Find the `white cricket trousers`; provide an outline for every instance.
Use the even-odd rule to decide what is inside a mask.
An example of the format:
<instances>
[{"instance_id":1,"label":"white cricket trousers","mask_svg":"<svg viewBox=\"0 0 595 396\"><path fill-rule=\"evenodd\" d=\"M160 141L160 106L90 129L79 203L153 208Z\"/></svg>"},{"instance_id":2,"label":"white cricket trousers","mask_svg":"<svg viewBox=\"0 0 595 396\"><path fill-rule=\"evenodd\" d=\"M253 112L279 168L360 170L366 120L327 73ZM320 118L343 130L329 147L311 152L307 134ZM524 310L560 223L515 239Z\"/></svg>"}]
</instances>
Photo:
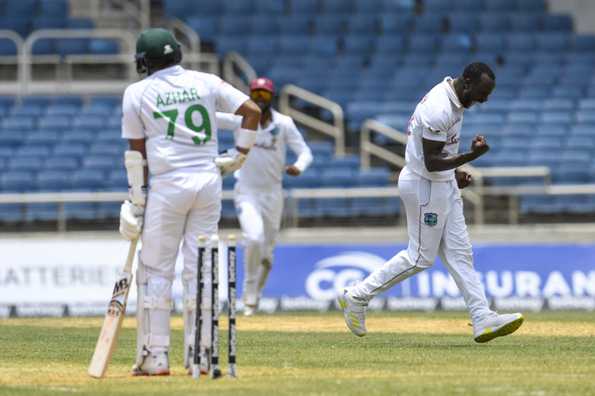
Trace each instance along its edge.
<instances>
[{"instance_id":1,"label":"white cricket trousers","mask_svg":"<svg viewBox=\"0 0 595 396\"><path fill-rule=\"evenodd\" d=\"M281 185L275 186L268 190L261 190L249 189L236 182L235 193L235 205L242 232L244 248L244 269L243 300L246 305L255 306L258 302L267 277L273 262L273 251L280 227L283 208L283 191Z\"/></svg>"},{"instance_id":2,"label":"white cricket trousers","mask_svg":"<svg viewBox=\"0 0 595 396\"><path fill-rule=\"evenodd\" d=\"M367 301L396 284L421 271L432 266L438 255L455 281L462 294L473 321L478 320L491 312L480 279L473 266L472 248L463 213L463 203L456 181L437 182L424 179L404 169L401 174L398 185L401 198L406 211L409 242L407 249L400 252L363 280L350 289L351 296Z\"/></svg>"},{"instance_id":3,"label":"white cricket trousers","mask_svg":"<svg viewBox=\"0 0 595 396\"><path fill-rule=\"evenodd\" d=\"M212 235L217 233L221 209L221 177L217 171L206 171L196 168L186 168L151 177L144 220L139 265L137 273L138 294L137 327L137 361L142 363L144 346L150 350L167 350L169 346L170 322L172 284L175 277L175 265L181 242L184 268L182 273L185 303L187 299L194 298L196 294L197 250L197 236L202 235ZM210 268L205 268L203 276L210 273Z\"/></svg>"}]
</instances>

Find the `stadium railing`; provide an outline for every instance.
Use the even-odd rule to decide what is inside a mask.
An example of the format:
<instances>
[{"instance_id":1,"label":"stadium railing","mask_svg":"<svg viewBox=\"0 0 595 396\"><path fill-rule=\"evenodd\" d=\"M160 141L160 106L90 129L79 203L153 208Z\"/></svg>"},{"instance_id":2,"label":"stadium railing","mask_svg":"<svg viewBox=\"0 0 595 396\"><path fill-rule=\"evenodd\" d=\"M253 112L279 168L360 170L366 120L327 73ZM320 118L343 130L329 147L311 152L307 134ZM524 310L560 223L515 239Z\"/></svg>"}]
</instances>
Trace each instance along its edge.
<instances>
[{"instance_id":1,"label":"stadium railing","mask_svg":"<svg viewBox=\"0 0 595 396\"><path fill-rule=\"evenodd\" d=\"M4 81L0 85L0 94L18 95L55 93L58 87L62 94L121 94L125 87L138 79L134 63L131 54L135 53L136 33L116 29L44 29L32 32L24 41L17 34L9 30L0 30L0 38L8 39L14 42L17 50L17 56L3 56L0 60L2 64L16 66L18 79L14 82ZM107 39L116 40L122 44L119 54L71 54L63 56L57 54L39 55L33 54L33 48L36 42L46 39ZM183 37L186 44L184 59L184 65L194 69L203 70L218 74L219 70L219 58L214 54L200 53L200 41L198 35L184 24L180 22L173 21L171 27ZM74 77L73 72L74 65L99 65L111 64L121 66L124 71L122 78L108 78L100 75L96 80L90 79L79 80ZM33 67L40 64L54 66L56 70L56 80L36 80L33 71Z\"/></svg>"},{"instance_id":2,"label":"stadium railing","mask_svg":"<svg viewBox=\"0 0 595 396\"><path fill-rule=\"evenodd\" d=\"M484 224L483 195L508 195L510 200L509 221L513 224L518 223L518 196L530 194L552 194L551 190L547 190L546 187L562 187L560 186L550 186L551 180L550 169L545 166L507 167L500 167L480 168L467 164L460 168L470 173L475 181L473 187L461 191L464 198L474 205L474 224ZM376 157L393 166L401 168L405 165L405 157L373 142L373 133L379 134L400 145L406 145L408 135L376 120L368 119L362 125L360 136L360 161L362 169L368 169L371 164L371 157ZM535 186L531 189L525 189L517 187L490 189L484 185L486 178L494 179L499 178L541 178L544 186ZM575 189L569 189L583 195L583 189L579 188Z\"/></svg>"},{"instance_id":3,"label":"stadium railing","mask_svg":"<svg viewBox=\"0 0 595 396\"><path fill-rule=\"evenodd\" d=\"M249 93L249 82L258 77L254 69L246 60L246 59L236 52L231 52L226 54L223 60L223 65L222 70L224 79L235 87L246 93Z\"/></svg>"},{"instance_id":4,"label":"stadium railing","mask_svg":"<svg viewBox=\"0 0 595 396\"><path fill-rule=\"evenodd\" d=\"M336 199L399 198L399 192L396 186L382 187L325 188L315 188L311 189L299 188L285 190L286 210L284 217L290 226L296 227L300 224L299 201L305 199ZM7 204L29 204L50 203L58 205L58 213L57 230L63 232L67 230L67 220L63 205L70 203L98 203L121 202L129 197L126 192L62 192L60 193L0 193L0 205ZM539 195L554 196L577 195L595 195L595 183L587 185L544 185L522 186L500 186L480 187L475 193L480 194L482 198L486 196L508 196L510 201L507 219L510 224L519 224L519 210L518 199L523 196ZM477 211L484 208L474 207L473 219L472 224L479 225L483 220L483 215L479 216ZM223 190L222 200L233 201L233 190Z\"/></svg>"},{"instance_id":5,"label":"stadium railing","mask_svg":"<svg viewBox=\"0 0 595 396\"><path fill-rule=\"evenodd\" d=\"M345 156L345 132L344 113L342 107L338 104L326 98L292 84L288 84L283 87L280 93L279 100L279 108L282 113L289 116L299 123L329 136L334 139L335 151L336 156ZM292 105L291 98L294 98L311 105L327 111L332 115L332 121L328 122L314 116Z\"/></svg>"}]
</instances>

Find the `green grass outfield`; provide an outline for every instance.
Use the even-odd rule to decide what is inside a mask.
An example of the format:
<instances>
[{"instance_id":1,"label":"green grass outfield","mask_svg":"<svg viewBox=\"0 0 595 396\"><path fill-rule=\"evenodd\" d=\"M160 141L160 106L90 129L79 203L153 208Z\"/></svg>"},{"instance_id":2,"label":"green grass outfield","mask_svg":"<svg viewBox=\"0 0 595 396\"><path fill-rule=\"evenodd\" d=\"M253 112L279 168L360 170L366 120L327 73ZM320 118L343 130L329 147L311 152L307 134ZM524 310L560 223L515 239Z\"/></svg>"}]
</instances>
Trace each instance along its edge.
<instances>
[{"instance_id":1,"label":"green grass outfield","mask_svg":"<svg viewBox=\"0 0 595 396\"><path fill-rule=\"evenodd\" d=\"M86 376L87 365L94 348L102 318L36 319L9 319L0 321L0 395L165 395L169 396L202 394L225 395L481 395L557 395L595 395L595 315L591 313L557 313L529 314L522 328L516 334L484 344L473 343L465 313L371 313L368 322L369 336L357 338L347 331L339 313L327 314L284 314L239 318L238 379L223 378L219 380L201 379L199 383L187 376L182 368L182 320L177 316L172 321L171 377L132 377L128 375L133 359L135 340L134 319L126 319L119 344L106 378L99 381Z\"/></svg>"}]
</instances>

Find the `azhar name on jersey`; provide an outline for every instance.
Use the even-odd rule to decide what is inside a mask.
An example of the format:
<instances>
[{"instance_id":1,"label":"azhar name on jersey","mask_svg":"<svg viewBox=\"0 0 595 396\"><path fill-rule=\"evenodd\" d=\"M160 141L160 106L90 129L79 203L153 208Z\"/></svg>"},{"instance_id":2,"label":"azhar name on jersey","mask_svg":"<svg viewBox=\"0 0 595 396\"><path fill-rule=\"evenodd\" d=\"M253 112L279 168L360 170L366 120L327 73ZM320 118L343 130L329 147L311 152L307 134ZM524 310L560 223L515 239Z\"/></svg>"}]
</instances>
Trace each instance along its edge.
<instances>
[{"instance_id":1,"label":"azhar name on jersey","mask_svg":"<svg viewBox=\"0 0 595 396\"><path fill-rule=\"evenodd\" d=\"M173 91L166 92L162 94L158 94L156 100L156 106L159 107L196 101L201 100L195 87L188 89L180 89Z\"/></svg>"}]
</instances>

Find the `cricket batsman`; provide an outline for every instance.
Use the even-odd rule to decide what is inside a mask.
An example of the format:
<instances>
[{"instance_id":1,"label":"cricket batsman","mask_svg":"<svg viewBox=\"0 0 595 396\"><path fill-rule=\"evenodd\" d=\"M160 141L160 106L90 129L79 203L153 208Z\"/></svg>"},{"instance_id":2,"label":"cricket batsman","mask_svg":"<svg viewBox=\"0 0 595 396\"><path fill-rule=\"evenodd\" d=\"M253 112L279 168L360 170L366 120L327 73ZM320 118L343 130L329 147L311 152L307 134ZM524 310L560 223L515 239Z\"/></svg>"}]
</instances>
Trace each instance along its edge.
<instances>
[{"instance_id":1,"label":"cricket batsman","mask_svg":"<svg viewBox=\"0 0 595 396\"><path fill-rule=\"evenodd\" d=\"M261 294L273 265L273 250L280 227L283 208L283 198L282 181L284 173L293 176L298 176L306 170L313 160L311 151L291 118L278 112L272 108L272 100L275 93L273 81L267 78L259 77L250 83L250 97L260 108L262 115L257 131L256 141L252 149L252 153L247 159L242 168L235 172L236 181L235 188L235 205L242 231L245 248L244 257L244 276L243 291L244 315L251 316L257 309ZM228 129L236 129L240 127L241 118L230 114L217 113L219 122ZM287 146L298 156L294 164L285 166Z\"/></svg>"},{"instance_id":2,"label":"cricket batsman","mask_svg":"<svg viewBox=\"0 0 595 396\"><path fill-rule=\"evenodd\" d=\"M365 315L368 302L375 296L419 272L431 267L438 254L462 293L472 321L474 340L481 343L513 333L520 327L524 319L521 313L500 315L490 310L483 287L473 265L472 247L465 222L460 188L466 188L471 182L471 176L457 168L476 159L488 152L489 148L485 136L476 136L471 143L470 151L459 153L460 134L464 111L476 104L486 102L495 87L495 75L488 65L481 63L471 63L458 78L447 77L430 91L417 106L409 122L406 150L406 165L400 174L398 184L400 195L406 210L409 241L408 248L400 252L360 282L345 290L337 300L343 310L347 326L357 337L366 335Z\"/></svg>"},{"instance_id":3,"label":"cricket batsman","mask_svg":"<svg viewBox=\"0 0 595 396\"><path fill-rule=\"evenodd\" d=\"M122 137L128 139L130 150L140 152L144 160L135 165L144 169L147 189L130 193L146 195L146 205L134 205L132 199L121 206L120 232L129 241L140 237L142 242L137 269L137 353L132 375L169 375L170 318L172 286L176 259L180 245L183 256L184 330L184 347L186 366L193 347L193 326L196 307L197 235L216 235L221 211L221 172L230 172L240 168L256 138L256 130L260 117L260 108L244 94L214 75L184 69L181 65L182 49L169 30L154 28L141 32L136 44L136 63L139 74L147 76L126 88L123 99ZM236 134L235 148L218 157L216 110L232 113L242 116L242 123ZM209 262L205 271L211 271Z\"/></svg>"}]
</instances>

